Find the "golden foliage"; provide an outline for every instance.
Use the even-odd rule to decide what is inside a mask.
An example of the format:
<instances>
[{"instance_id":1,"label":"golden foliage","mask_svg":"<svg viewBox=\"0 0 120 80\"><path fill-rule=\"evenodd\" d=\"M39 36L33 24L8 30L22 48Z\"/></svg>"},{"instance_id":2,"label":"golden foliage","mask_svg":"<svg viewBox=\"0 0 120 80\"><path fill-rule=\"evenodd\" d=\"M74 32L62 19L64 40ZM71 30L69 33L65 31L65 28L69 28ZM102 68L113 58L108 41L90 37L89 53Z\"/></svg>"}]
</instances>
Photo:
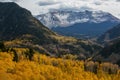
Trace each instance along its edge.
<instances>
[{"instance_id":1,"label":"golden foliage","mask_svg":"<svg viewBox=\"0 0 120 80\"><path fill-rule=\"evenodd\" d=\"M0 80L120 80L120 72L119 70L117 74L111 74L105 73L100 67L97 74L91 73L93 72L85 71L84 68L84 61L80 61L68 59L57 58L53 58L43 55L40 54L36 52L33 56L33 60L31 61L25 57L19 49L17 51L17 54L21 54L21 57L22 55L24 59L17 61L19 62L14 62L13 59L14 56L12 52L0 52ZM106 69L106 65L110 65L106 63L100 65L102 66L104 65ZM93 65L93 62L89 62L91 63L86 66L89 66L91 64ZM21 51L25 51L23 48Z\"/></svg>"},{"instance_id":2,"label":"golden foliage","mask_svg":"<svg viewBox=\"0 0 120 80\"><path fill-rule=\"evenodd\" d=\"M72 37L66 37L59 35L56 36L52 35L50 36L52 37L59 41L64 43L65 41L65 43L68 42L76 42L78 40Z\"/></svg>"}]
</instances>

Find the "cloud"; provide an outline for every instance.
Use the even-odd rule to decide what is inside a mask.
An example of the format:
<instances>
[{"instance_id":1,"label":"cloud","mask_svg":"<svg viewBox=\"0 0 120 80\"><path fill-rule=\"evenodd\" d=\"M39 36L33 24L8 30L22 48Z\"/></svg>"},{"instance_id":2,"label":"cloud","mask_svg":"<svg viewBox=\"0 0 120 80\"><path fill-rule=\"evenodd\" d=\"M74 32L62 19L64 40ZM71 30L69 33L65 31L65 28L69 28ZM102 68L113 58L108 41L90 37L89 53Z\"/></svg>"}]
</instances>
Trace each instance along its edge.
<instances>
[{"instance_id":1,"label":"cloud","mask_svg":"<svg viewBox=\"0 0 120 80\"><path fill-rule=\"evenodd\" d=\"M41 2L37 4L41 5L39 6L45 6L57 4L58 3L46 2Z\"/></svg>"},{"instance_id":2,"label":"cloud","mask_svg":"<svg viewBox=\"0 0 120 80\"><path fill-rule=\"evenodd\" d=\"M96 10L101 10L107 12L108 12L119 18L120 18L120 17L119 13L120 14L119 10L120 6L120 0L0 0L0 2L5 2L12 1L17 3L23 7L26 8L31 11L33 15L36 15L46 13L50 11L51 10L59 9L63 9L67 10L65 9L72 10L82 10L86 9L91 10L91 9Z\"/></svg>"},{"instance_id":3,"label":"cloud","mask_svg":"<svg viewBox=\"0 0 120 80\"><path fill-rule=\"evenodd\" d=\"M118 2L120 2L120 0L115 0Z\"/></svg>"},{"instance_id":4,"label":"cloud","mask_svg":"<svg viewBox=\"0 0 120 80\"><path fill-rule=\"evenodd\" d=\"M94 1L93 4L98 5L102 5L102 2L100 1Z\"/></svg>"},{"instance_id":5,"label":"cloud","mask_svg":"<svg viewBox=\"0 0 120 80\"><path fill-rule=\"evenodd\" d=\"M54 0L39 0L38 5L43 6L47 6L51 5L60 4L60 1Z\"/></svg>"}]
</instances>

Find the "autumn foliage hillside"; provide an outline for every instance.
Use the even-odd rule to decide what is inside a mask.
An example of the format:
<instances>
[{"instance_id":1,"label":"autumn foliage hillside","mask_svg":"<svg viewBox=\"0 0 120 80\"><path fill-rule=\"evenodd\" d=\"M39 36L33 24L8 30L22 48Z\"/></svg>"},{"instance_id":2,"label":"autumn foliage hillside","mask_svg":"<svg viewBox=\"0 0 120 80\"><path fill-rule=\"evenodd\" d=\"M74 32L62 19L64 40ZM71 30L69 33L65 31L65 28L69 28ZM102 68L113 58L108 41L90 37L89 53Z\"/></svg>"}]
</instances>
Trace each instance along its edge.
<instances>
[{"instance_id":1,"label":"autumn foliage hillside","mask_svg":"<svg viewBox=\"0 0 120 80\"><path fill-rule=\"evenodd\" d=\"M60 58L55 58L44 55L34 51L30 49L21 48L7 49L2 48L0 54L0 80L120 80L120 73L119 68L117 65L108 63L101 63L89 61L80 61L72 59ZM32 52L32 56L31 54Z\"/></svg>"}]
</instances>

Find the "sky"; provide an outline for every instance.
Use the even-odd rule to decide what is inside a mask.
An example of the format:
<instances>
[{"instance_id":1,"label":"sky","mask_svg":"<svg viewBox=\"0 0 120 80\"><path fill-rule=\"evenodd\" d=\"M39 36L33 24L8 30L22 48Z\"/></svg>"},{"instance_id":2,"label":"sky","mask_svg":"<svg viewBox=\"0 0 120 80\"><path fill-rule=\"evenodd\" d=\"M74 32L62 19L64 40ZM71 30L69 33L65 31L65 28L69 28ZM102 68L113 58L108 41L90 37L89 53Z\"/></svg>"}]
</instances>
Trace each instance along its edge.
<instances>
[{"instance_id":1,"label":"sky","mask_svg":"<svg viewBox=\"0 0 120 80\"><path fill-rule=\"evenodd\" d=\"M37 15L47 13L52 10L60 9L64 9L77 11L86 10L100 10L111 13L113 15L120 19L120 0L0 0L0 2L15 2L21 6L31 11L33 15Z\"/></svg>"}]
</instances>

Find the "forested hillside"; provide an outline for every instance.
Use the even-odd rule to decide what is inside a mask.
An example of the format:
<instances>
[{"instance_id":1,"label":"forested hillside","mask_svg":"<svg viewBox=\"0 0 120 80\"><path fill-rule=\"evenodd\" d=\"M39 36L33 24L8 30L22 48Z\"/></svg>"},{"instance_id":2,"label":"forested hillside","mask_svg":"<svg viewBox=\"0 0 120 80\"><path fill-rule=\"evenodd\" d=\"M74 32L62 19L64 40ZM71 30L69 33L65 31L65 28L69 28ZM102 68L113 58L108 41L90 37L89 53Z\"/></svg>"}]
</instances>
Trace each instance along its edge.
<instances>
[{"instance_id":1,"label":"forested hillside","mask_svg":"<svg viewBox=\"0 0 120 80\"><path fill-rule=\"evenodd\" d=\"M114 64L108 63L104 63L89 61L82 61L76 60L76 56L70 55L70 54L62 56L61 58L55 58L43 55L31 49L25 48L7 48L3 45L1 45L0 50L0 80L120 80L120 71L118 66Z\"/></svg>"}]
</instances>

